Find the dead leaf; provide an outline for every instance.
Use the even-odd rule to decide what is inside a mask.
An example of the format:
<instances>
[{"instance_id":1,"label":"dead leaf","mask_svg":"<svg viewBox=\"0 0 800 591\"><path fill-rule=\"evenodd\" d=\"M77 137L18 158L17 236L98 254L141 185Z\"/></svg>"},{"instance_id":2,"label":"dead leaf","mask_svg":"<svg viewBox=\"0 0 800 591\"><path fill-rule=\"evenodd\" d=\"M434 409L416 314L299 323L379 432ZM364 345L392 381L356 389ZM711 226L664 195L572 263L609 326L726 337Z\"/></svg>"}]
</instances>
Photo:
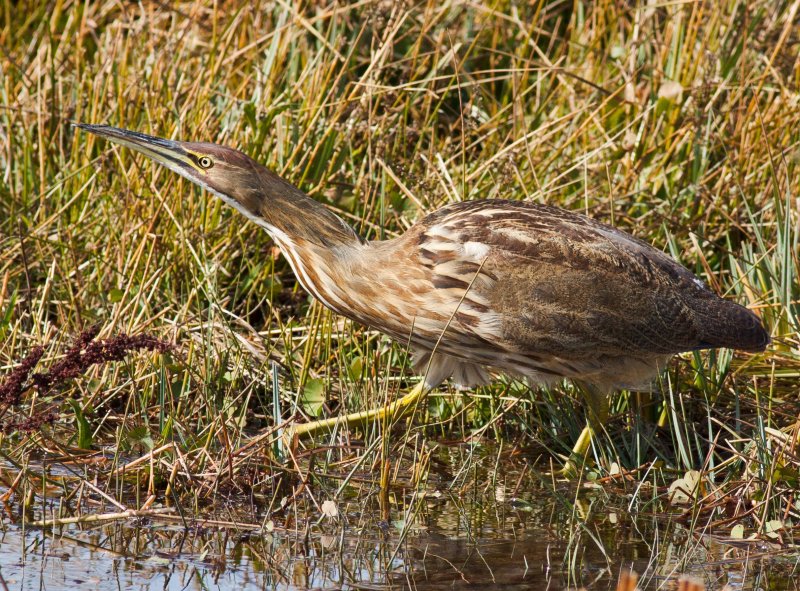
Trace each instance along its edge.
<instances>
[{"instance_id":1,"label":"dead leaf","mask_svg":"<svg viewBox=\"0 0 800 591\"><path fill-rule=\"evenodd\" d=\"M335 502L331 500L327 500L322 503L321 509L323 514L327 517L334 518L338 517L338 508Z\"/></svg>"}]
</instances>

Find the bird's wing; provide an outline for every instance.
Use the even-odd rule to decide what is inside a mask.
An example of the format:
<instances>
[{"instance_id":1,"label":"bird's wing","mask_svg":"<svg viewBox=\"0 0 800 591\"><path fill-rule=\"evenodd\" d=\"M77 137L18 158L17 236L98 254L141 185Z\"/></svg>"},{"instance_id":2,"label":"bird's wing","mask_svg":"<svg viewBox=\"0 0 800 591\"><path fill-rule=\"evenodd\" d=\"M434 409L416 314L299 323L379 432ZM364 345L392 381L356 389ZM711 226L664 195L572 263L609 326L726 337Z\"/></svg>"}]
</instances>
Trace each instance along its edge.
<instances>
[{"instance_id":1,"label":"bird's wing","mask_svg":"<svg viewBox=\"0 0 800 591\"><path fill-rule=\"evenodd\" d=\"M459 203L440 210L422 220L418 237L421 261L430 267L434 286L463 297L455 328L469 337L528 354L541 352L570 359L590 354L617 355L661 355L712 347L730 347L748 350L762 350L769 340L757 317L746 309L715 296L694 275L666 255L626 233L586 217L557 208L519 202L485 200Z\"/></svg>"}]
</instances>

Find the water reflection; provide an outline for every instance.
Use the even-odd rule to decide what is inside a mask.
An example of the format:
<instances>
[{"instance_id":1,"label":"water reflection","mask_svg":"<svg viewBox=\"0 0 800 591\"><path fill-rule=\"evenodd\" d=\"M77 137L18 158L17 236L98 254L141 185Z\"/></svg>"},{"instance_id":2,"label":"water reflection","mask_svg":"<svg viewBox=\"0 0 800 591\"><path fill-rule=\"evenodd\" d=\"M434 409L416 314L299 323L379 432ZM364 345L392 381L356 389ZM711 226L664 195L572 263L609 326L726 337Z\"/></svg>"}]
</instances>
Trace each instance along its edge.
<instances>
[{"instance_id":1,"label":"water reflection","mask_svg":"<svg viewBox=\"0 0 800 591\"><path fill-rule=\"evenodd\" d=\"M369 488L353 489L338 499L338 518L321 517L312 502L306 508L307 514L275 515L268 519L251 499L229 499L217 518L237 516L244 522L268 525L258 532L195 525L187 530L176 521L146 521L65 528L60 531L22 529L6 521L0 542L0 589L70 589L80 586L95 589L413 589L417 590L504 589L562 590L579 588L614 589L619 570L630 568L644 574L642 589L676 589L676 575L685 571L703 580L709 589L760 590L782 591L799 589L794 576L798 558L793 554L755 545L732 546L707 535L694 534L655 503L601 489L553 489L542 476L517 457L488 449L442 448L439 461L455 475L435 481L424 493L395 490L388 523L381 520L377 493ZM467 453L471 462L469 475L459 473ZM332 493L320 485L314 493L321 499Z\"/></svg>"}]
</instances>

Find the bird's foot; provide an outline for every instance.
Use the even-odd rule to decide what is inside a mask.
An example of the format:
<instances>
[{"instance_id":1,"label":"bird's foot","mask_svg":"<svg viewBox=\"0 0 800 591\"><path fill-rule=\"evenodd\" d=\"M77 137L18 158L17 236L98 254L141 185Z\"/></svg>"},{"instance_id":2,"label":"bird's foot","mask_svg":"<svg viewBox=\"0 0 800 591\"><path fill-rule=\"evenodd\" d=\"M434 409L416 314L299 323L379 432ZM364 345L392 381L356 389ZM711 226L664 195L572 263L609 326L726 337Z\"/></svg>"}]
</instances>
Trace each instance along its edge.
<instances>
[{"instance_id":1,"label":"bird's foot","mask_svg":"<svg viewBox=\"0 0 800 591\"><path fill-rule=\"evenodd\" d=\"M380 421L389 423L413 411L426 392L424 382L420 382L406 395L383 407L336 417L295 425L289 429L287 434L290 439L299 438L309 438L322 431L329 431L338 427L349 428L358 425L364 425Z\"/></svg>"},{"instance_id":2,"label":"bird's foot","mask_svg":"<svg viewBox=\"0 0 800 591\"><path fill-rule=\"evenodd\" d=\"M593 429L587 424L582 431L571 452L561 469L557 471L556 475L560 477L572 480L577 478L582 474L587 462L587 453L591 445L594 434Z\"/></svg>"},{"instance_id":3,"label":"bird's foot","mask_svg":"<svg viewBox=\"0 0 800 591\"><path fill-rule=\"evenodd\" d=\"M554 475L558 478L569 480L576 480L583 475L587 467L595 465L592 463L587 462L585 457L578 457L571 454L564 462L561 468L555 471Z\"/></svg>"},{"instance_id":4,"label":"bird's foot","mask_svg":"<svg viewBox=\"0 0 800 591\"><path fill-rule=\"evenodd\" d=\"M609 401L607 396L592 386L587 386L583 392L587 406L587 422L577 440L569 456L566 460L562 468L556 475L569 479L575 479L582 475L589 462L588 453L597 434L603 432L609 415Z\"/></svg>"}]
</instances>

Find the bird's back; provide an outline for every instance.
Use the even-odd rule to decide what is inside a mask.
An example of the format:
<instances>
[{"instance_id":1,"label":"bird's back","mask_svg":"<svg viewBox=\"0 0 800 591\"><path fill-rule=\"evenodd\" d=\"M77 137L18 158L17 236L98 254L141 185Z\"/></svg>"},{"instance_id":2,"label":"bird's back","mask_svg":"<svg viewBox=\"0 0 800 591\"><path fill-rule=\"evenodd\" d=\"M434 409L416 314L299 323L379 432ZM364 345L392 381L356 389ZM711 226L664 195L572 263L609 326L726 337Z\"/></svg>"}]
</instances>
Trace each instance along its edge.
<instances>
[{"instance_id":1,"label":"bird's back","mask_svg":"<svg viewBox=\"0 0 800 591\"><path fill-rule=\"evenodd\" d=\"M649 380L671 354L706 348L727 347L750 351L763 351L770 338L754 313L711 292L693 274L660 251L618 229L558 208L520 202L486 200L465 202L448 206L424 218L401 239L417 242L420 262L429 269L432 287L449 292L459 308L448 328L452 340L461 337L495 352L498 367L524 373L579 378L614 387ZM530 360L532 368L520 366L522 356ZM458 348L441 343L444 351L450 353Z\"/></svg>"}]
</instances>

